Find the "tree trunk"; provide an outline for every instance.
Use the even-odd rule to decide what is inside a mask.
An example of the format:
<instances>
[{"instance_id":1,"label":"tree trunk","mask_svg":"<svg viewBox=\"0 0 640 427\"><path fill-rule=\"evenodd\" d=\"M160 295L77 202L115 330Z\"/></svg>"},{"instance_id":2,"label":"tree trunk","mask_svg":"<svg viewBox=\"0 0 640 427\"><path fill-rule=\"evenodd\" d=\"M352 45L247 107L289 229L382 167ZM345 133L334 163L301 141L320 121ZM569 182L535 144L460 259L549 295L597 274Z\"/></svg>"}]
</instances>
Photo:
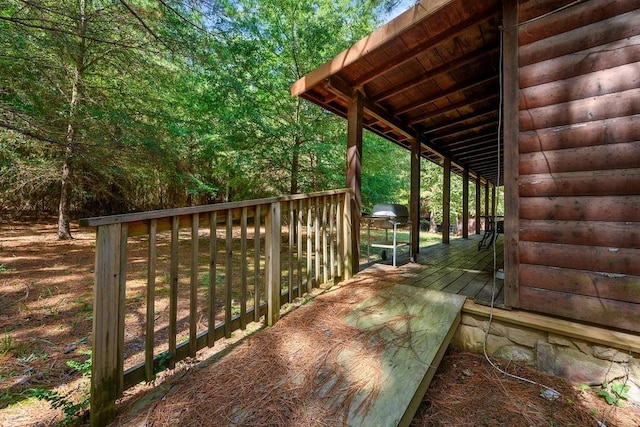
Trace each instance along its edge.
<instances>
[{"instance_id":1,"label":"tree trunk","mask_svg":"<svg viewBox=\"0 0 640 427\"><path fill-rule=\"evenodd\" d=\"M303 142L298 130L297 130L292 153L292 161L290 189L290 194L297 194L299 189L298 188L298 183L300 164L300 155L301 147ZM300 121L301 107L301 99L297 97L294 118L294 122L298 125Z\"/></svg>"},{"instance_id":2,"label":"tree trunk","mask_svg":"<svg viewBox=\"0 0 640 427\"><path fill-rule=\"evenodd\" d=\"M62 167L60 200L59 204L58 225L57 238L63 240L72 238L70 230L70 217L71 195L72 184L71 181L71 148L67 147L64 161Z\"/></svg>"},{"instance_id":3,"label":"tree trunk","mask_svg":"<svg viewBox=\"0 0 640 427\"><path fill-rule=\"evenodd\" d=\"M79 0L79 18L77 31L79 49L75 61L75 66L73 80L71 90L71 98L69 104L69 111L67 127L65 138L66 148L62 167L61 182L61 188L58 217L58 228L57 235L58 239L71 239L70 222L70 218L73 184L72 165L74 152L74 148L76 143L76 114L82 90L82 85L86 47L84 35L86 31L86 15L85 0Z\"/></svg>"},{"instance_id":4,"label":"tree trunk","mask_svg":"<svg viewBox=\"0 0 640 427\"><path fill-rule=\"evenodd\" d=\"M299 135L296 135L295 140L294 146L292 152L292 166L291 173L290 194L297 194L298 192L299 163L300 153L301 140Z\"/></svg>"}]
</instances>

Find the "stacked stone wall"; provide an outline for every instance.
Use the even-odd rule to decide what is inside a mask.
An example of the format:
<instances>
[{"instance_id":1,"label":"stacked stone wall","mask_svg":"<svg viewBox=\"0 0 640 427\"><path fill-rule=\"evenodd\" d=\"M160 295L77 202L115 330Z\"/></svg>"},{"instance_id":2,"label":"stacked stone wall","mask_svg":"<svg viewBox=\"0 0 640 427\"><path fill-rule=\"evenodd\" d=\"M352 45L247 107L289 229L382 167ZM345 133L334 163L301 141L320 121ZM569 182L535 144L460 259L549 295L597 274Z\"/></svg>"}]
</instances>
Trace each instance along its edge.
<instances>
[{"instance_id":1,"label":"stacked stone wall","mask_svg":"<svg viewBox=\"0 0 640 427\"><path fill-rule=\"evenodd\" d=\"M623 382L630 386L629 394L633 402L640 402L640 355L627 352L614 348L591 343L586 339L578 339L509 323L505 321L494 319L491 323L486 345L488 356L527 363L543 371L565 378L574 383L595 386L601 385L605 382ZM482 354L486 332L489 327L489 319L478 314L463 314L461 323L451 343L453 347Z\"/></svg>"}]
</instances>

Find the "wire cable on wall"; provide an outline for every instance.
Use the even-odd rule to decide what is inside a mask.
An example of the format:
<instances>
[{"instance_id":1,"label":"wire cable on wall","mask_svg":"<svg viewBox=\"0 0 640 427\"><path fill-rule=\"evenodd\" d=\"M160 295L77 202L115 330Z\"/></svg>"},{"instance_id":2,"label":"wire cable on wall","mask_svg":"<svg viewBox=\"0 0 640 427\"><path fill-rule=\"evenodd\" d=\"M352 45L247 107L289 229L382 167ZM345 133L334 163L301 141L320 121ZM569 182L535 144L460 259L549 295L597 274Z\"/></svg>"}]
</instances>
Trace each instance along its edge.
<instances>
[{"instance_id":1,"label":"wire cable on wall","mask_svg":"<svg viewBox=\"0 0 640 427\"><path fill-rule=\"evenodd\" d=\"M527 378L519 376L509 373L502 369L491 360L487 352L487 344L492 323L496 296L497 251L496 247L497 237L497 213L494 209L494 214L493 223L495 236L493 240L493 273L492 292L489 321L484 337L483 346L483 352L485 358L491 366L506 376L525 382L542 387L544 390L544 397L553 400L561 395L558 391L550 387ZM502 121L503 97L503 75L502 71L503 61L503 37L504 29L501 25L499 29L500 33L499 64L499 92L498 126L497 147L497 178L496 185L499 185L501 177L500 171L501 165L501 161L500 157L501 153Z\"/></svg>"}]
</instances>

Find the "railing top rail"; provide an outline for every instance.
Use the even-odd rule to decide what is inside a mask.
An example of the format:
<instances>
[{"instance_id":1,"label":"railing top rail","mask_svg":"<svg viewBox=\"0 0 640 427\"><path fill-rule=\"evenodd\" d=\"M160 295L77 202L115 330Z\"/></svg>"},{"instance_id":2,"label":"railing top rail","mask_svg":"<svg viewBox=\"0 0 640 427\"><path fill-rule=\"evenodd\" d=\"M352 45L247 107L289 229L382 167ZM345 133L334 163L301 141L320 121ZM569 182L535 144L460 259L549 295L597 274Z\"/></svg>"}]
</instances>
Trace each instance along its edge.
<instances>
[{"instance_id":1,"label":"railing top rail","mask_svg":"<svg viewBox=\"0 0 640 427\"><path fill-rule=\"evenodd\" d=\"M284 202L309 198L343 194L348 193L350 189L337 189L311 193L307 193L268 198L247 200L242 201L222 203L170 209L158 210L134 213L105 216L97 217L83 218L79 220L80 226L87 227L94 227L113 224L134 222L153 219L157 219L191 214L212 212L231 209L271 204L277 202Z\"/></svg>"}]
</instances>

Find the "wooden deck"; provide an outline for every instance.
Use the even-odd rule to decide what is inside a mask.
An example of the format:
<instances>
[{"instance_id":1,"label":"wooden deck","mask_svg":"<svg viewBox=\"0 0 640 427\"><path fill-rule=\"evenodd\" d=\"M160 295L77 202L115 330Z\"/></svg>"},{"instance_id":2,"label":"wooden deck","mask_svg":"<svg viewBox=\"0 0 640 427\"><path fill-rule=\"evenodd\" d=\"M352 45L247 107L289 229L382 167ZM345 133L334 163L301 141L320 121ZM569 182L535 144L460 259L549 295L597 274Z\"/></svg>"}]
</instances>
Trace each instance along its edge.
<instances>
[{"instance_id":1,"label":"wooden deck","mask_svg":"<svg viewBox=\"0 0 640 427\"><path fill-rule=\"evenodd\" d=\"M416 266L402 273L406 277L402 284L450 293L463 295L476 300L476 302L490 304L495 289L495 306L504 306L503 279L495 279L495 288L493 283L494 255L493 247L478 250L478 244L481 239L481 235L471 235L468 239L456 238L451 240L450 244L438 244L421 248L417 258L417 263L411 265ZM503 269L503 236L499 234L496 245L496 269ZM405 250L398 258L398 266L409 266L409 257ZM362 271L377 264L390 265L391 260L383 261L378 260L361 267Z\"/></svg>"}]
</instances>

